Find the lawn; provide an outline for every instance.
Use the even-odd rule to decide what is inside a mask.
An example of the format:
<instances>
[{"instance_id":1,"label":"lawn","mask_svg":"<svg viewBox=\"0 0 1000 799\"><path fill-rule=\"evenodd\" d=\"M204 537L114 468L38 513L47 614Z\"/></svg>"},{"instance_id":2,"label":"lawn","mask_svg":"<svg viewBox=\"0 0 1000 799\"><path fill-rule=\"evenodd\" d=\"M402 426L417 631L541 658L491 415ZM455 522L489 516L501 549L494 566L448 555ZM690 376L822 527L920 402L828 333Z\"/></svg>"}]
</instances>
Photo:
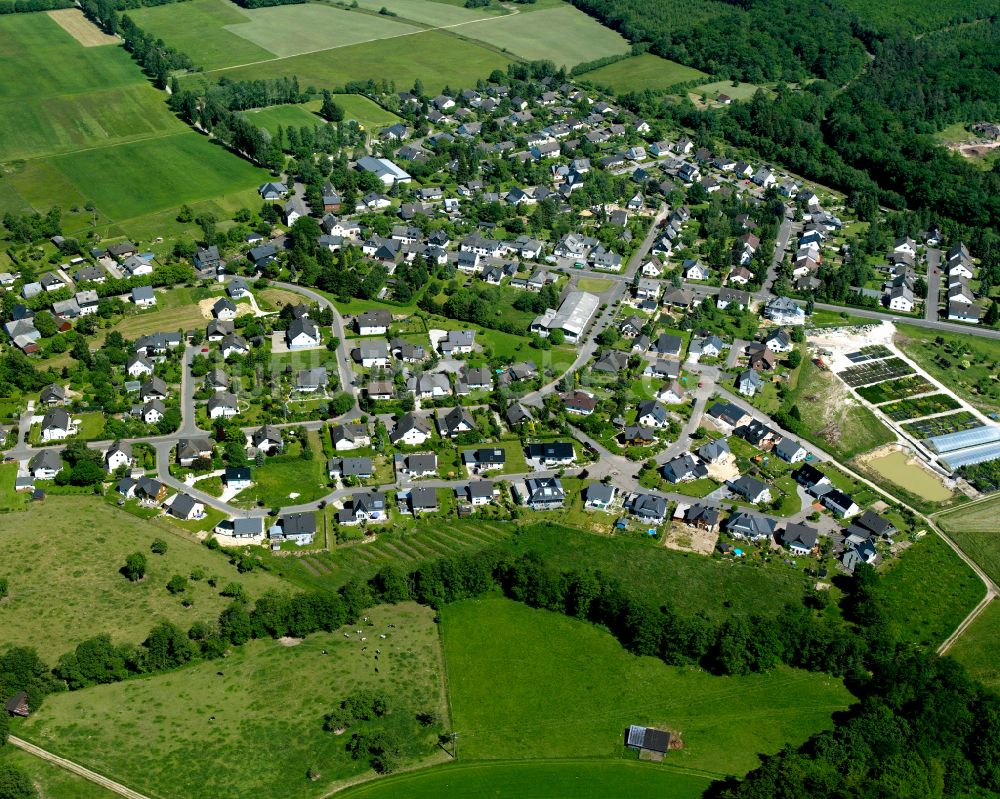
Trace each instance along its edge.
<instances>
[{"instance_id":1,"label":"lawn","mask_svg":"<svg viewBox=\"0 0 1000 799\"><path fill-rule=\"evenodd\" d=\"M1000 515L1000 496L994 496L992 499L934 517L935 523L950 536L967 555L971 558L996 582L1000 582L1000 527L997 520Z\"/></svg>"},{"instance_id":2,"label":"lawn","mask_svg":"<svg viewBox=\"0 0 1000 799\"><path fill-rule=\"evenodd\" d=\"M553 60L557 66L572 67L579 63L629 51L629 44L621 35L604 26L574 7L567 4L561 7L542 10L526 14L509 15L463 25L456 30L461 36L476 39L527 60Z\"/></svg>"},{"instance_id":3,"label":"lawn","mask_svg":"<svg viewBox=\"0 0 1000 799\"><path fill-rule=\"evenodd\" d=\"M410 799L480 799L487 796L493 799L553 799L572 796L578 799L633 799L637 796L658 796L673 799L699 799L708 785L707 778L676 772L663 765L616 761L606 762L582 760L570 761L532 761L501 763L479 762L461 762L378 780L345 792L344 799L396 799L402 795Z\"/></svg>"},{"instance_id":4,"label":"lawn","mask_svg":"<svg viewBox=\"0 0 1000 799\"><path fill-rule=\"evenodd\" d=\"M164 617L187 628L196 620L213 620L229 601L217 593L232 580L241 582L252 597L282 586L281 581L261 571L239 575L226 558L185 537L171 533L162 522L143 522L93 496L52 496L14 516L0 516L0 536L7 564L20 564L16 570L9 566L3 570L10 584L10 595L3 605L4 623L0 629L0 643L33 646L50 662L87 637L108 632L116 642L140 643L156 620ZM190 608L183 608L180 597L169 595L164 586L175 573L187 576L200 567L207 579L189 581ZM138 550L147 555L148 571L144 581L130 584L119 572L127 555ZM150 554L150 544L156 536L168 540L168 552L163 556ZM217 577L216 588L209 585L208 577Z\"/></svg>"},{"instance_id":5,"label":"lawn","mask_svg":"<svg viewBox=\"0 0 1000 799\"><path fill-rule=\"evenodd\" d=\"M984 411L993 412L1000 411L1000 377L995 366L1000 360L1000 341L962 334L940 333L897 323L897 333L894 340L901 350L934 377L953 390L956 394Z\"/></svg>"},{"instance_id":6,"label":"lawn","mask_svg":"<svg viewBox=\"0 0 1000 799\"><path fill-rule=\"evenodd\" d=\"M64 769L25 752L12 746L6 746L0 760L0 764L9 764L15 766L27 774L36 787L41 799L115 799L118 795Z\"/></svg>"},{"instance_id":7,"label":"lawn","mask_svg":"<svg viewBox=\"0 0 1000 799\"><path fill-rule=\"evenodd\" d=\"M616 92L655 90L667 89L677 84L708 76L703 72L649 53L643 53L584 74L579 79L600 86L607 86Z\"/></svg>"},{"instance_id":8,"label":"lawn","mask_svg":"<svg viewBox=\"0 0 1000 799\"><path fill-rule=\"evenodd\" d=\"M374 76L409 87L419 77L428 92L438 92L446 85L474 85L478 79L488 75L495 69L504 70L513 57L502 55L470 41L466 41L444 32L427 31L405 38L405 47L394 41L376 41L237 67L211 71L203 77L193 76L185 80L200 83L206 79L213 82L223 75L232 80L248 80L296 76L303 87L335 88L354 80L366 81Z\"/></svg>"},{"instance_id":9,"label":"lawn","mask_svg":"<svg viewBox=\"0 0 1000 799\"><path fill-rule=\"evenodd\" d=\"M262 109L245 112L244 116L253 124L268 131L272 136L276 136L279 127L297 129L304 127L311 129L318 125L326 124L325 120L313 113L304 105L278 105Z\"/></svg>"},{"instance_id":10,"label":"lawn","mask_svg":"<svg viewBox=\"0 0 1000 799\"><path fill-rule=\"evenodd\" d=\"M15 492L15 482L19 467L17 463L0 464L0 512L19 510L25 505L27 494ZM0 529L9 524L13 524L14 520L0 516Z\"/></svg>"},{"instance_id":11,"label":"lawn","mask_svg":"<svg viewBox=\"0 0 1000 799\"><path fill-rule=\"evenodd\" d=\"M517 553L536 552L549 564L562 569L597 568L622 582L630 592L658 603L668 604L684 615L702 615L714 621L720 621L733 615L754 613L779 614L787 604L800 604L806 585L806 576L778 562L763 565L753 560L727 561L672 550L643 539L594 535L553 524L537 524L523 529L506 543L506 547ZM759 601L762 596L768 596L768 603Z\"/></svg>"},{"instance_id":12,"label":"lawn","mask_svg":"<svg viewBox=\"0 0 1000 799\"><path fill-rule=\"evenodd\" d=\"M879 586L879 592L886 609L891 629L902 639L924 647L934 648L949 636L966 616L984 596L985 588L977 576L939 536L929 533L887 566Z\"/></svg>"},{"instance_id":13,"label":"lawn","mask_svg":"<svg viewBox=\"0 0 1000 799\"><path fill-rule=\"evenodd\" d=\"M869 324L871 320L866 318L852 315L845 311L839 312L822 309L816 309L808 320L810 327L815 328L838 327L845 326Z\"/></svg>"},{"instance_id":14,"label":"lawn","mask_svg":"<svg viewBox=\"0 0 1000 799\"><path fill-rule=\"evenodd\" d=\"M323 732L323 716L349 694L363 688L386 692L400 723L407 723L416 712L429 711L448 717L441 676L439 636L429 608L406 604L366 610L372 624L365 633L387 635L377 643L382 653L376 664L372 644L363 644L354 624L347 630L314 634L291 648L272 640L258 640L236 649L223 660L203 663L162 675L51 696L17 733L33 742L161 799L240 799L264 796L279 799L320 796L329 792L336 781L366 770L344 750L348 737ZM427 730L420 744L430 754L434 732ZM306 775L313 768L322 776L313 782Z\"/></svg>"},{"instance_id":15,"label":"lawn","mask_svg":"<svg viewBox=\"0 0 1000 799\"><path fill-rule=\"evenodd\" d=\"M301 449L298 443L288 444L284 454L267 458L264 466L252 468L253 485L239 494L233 502L244 508L257 505L268 508L310 502L328 493L326 463L321 440L318 432L311 430L308 434L313 454L312 460L305 460L298 456Z\"/></svg>"},{"instance_id":16,"label":"lawn","mask_svg":"<svg viewBox=\"0 0 1000 799\"><path fill-rule=\"evenodd\" d=\"M948 652L950 656L964 665L972 677L982 682L989 688L995 691L1000 691L1000 662L997 658L997 648L1000 643L1000 603L994 601L986 609L963 633Z\"/></svg>"},{"instance_id":17,"label":"lawn","mask_svg":"<svg viewBox=\"0 0 1000 799\"><path fill-rule=\"evenodd\" d=\"M345 110L345 118L355 120L366 130L386 127L398 122L400 118L391 112L386 110L373 101L363 95L351 94L339 94L334 96L335 102ZM315 100L305 105L308 109L315 112L319 110L322 100Z\"/></svg>"},{"instance_id":18,"label":"lawn","mask_svg":"<svg viewBox=\"0 0 1000 799\"><path fill-rule=\"evenodd\" d=\"M794 746L831 723L831 714L847 707L851 698L841 682L833 678L784 668L748 677L715 677L697 668L668 666L655 658L630 655L609 633L584 622L503 599L461 601L443 608L441 618L454 724L464 758L492 760L599 757L620 758L624 730L631 724L648 724L683 733L684 749L667 755L667 764L721 775L742 773L757 765L757 753L775 752L788 743Z\"/></svg>"},{"instance_id":19,"label":"lawn","mask_svg":"<svg viewBox=\"0 0 1000 799\"><path fill-rule=\"evenodd\" d=\"M609 289L614 284L614 280L598 278L580 278L577 284L577 290L589 292L596 294L601 294Z\"/></svg>"},{"instance_id":20,"label":"lawn","mask_svg":"<svg viewBox=\"0 0 1000 799\"><path fill-rule=\"evenodd\" d=\"M803 361L797 384L786 400L786 408L796 405L801 415L801 430L793 430L842 461L846 461L863 452L895 440L895 436L880 422L872 412L852 398L843 383L831 373L821 370L808 358Z\"/></svg>"}]
</instances>

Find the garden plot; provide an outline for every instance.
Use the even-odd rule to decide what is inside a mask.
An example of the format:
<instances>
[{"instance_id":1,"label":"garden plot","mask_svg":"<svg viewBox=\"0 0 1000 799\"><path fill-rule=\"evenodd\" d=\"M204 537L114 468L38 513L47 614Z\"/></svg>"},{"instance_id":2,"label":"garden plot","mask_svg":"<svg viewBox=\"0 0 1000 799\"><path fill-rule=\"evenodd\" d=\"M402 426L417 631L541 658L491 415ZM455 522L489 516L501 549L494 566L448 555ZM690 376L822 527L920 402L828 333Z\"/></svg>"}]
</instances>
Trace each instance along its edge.
<instances>
[{"instance_id":1,"label":"garden plot","mask_svg":"<svg viewBox=\"0 0 1000 799\"><path fill-rule=\"evenodd\" d=\"M872 404L877 405L895 400L905 399L909 397L934 391L935 387L923 377L917 374L856 389L858 395Z\"/></svg>"},{"instance_id":2,"label":"garden plot","mask_svg":"<svg viewBox=\"0 0 1000 799\"><path fill-rule=\"evenodd\" d=\"M897 422L929 416L955 410L961 407L961 403L951 396L946 394L934 394L915 398L891 402L880 407L879 410L888 416L892 421Z\"/></svg>"},{"instance_id":3,"label":"garden plot","mask_svg":"<svg viewBox=\"0 0 1000 799\"><path fill-rule=\"evenodd\" d=\"M869 361L891 357L893 353L886 346L878 344L866 346L861 348L857 351L846 354L846 358L853 364L860 364Z\"/></svg>"},{"instance_id":4,"label":"garden plot","mask_svg":"<svg viewBox=\"0 0 1000 799\"><path fill-rule=\"evenodd\" d=\"M984 426L982 422L972 413L968 411L961 411L953 414L910 422L902 425L903 430L918 439L925 439Z\"/></svg>"},{"instance_id":5,"label":"garden plot","mask_svg":"<svg viewBox=\"0 0 1000 799\"><path fill-rule=\"evenodd\" d=\"M909 375L914 374L913 368L897 356L892 358L850 367L840 372L838 376L851 388L873 384Z\"/></svg>"}]
</instances>

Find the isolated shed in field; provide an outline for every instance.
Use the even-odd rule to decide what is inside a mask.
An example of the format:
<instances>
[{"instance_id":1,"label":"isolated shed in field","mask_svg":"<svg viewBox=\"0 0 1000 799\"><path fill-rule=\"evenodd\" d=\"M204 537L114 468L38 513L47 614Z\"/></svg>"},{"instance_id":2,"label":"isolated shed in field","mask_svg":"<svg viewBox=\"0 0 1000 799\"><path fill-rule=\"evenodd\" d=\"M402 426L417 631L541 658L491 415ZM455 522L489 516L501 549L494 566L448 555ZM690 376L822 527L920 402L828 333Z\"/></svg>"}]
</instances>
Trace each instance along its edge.
<instances>
[{"instance_id":1,"label":"isolated shed in field","mask_svg":"<svg viewBox=\"0 0 1000 799\"><path fill-rule=\"evenodd\" d=\"M641 758L644 755L653 757L661 760L663 756L672 746L672 733L652 728L632 724L626 732L626 745L630 748L638 750Z\"/></svg>"},{"instance_id":2,"label":"isolated shed in field","mask_svg":"<svg viewBox=\"0 0 1000 799\"><path fill-rule=\"evenodd\" d=\"M16 694L5 703L5 709L8 714L17 716L26 717L29 715L29 707L27 699L27 692L21 691Z\"/></svg>"}]
</instances>

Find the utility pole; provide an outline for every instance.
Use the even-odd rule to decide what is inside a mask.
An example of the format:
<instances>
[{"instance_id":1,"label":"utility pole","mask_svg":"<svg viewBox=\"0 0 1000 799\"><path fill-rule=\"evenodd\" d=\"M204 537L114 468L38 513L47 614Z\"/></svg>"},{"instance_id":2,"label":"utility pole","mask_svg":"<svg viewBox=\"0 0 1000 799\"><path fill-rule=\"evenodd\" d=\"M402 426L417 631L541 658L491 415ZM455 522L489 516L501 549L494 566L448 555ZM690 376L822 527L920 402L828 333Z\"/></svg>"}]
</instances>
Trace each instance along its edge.
<instances>
[{"instance_id":1,"label":"utility pole","mask_svg":"<svg viewBox=\"0 0 1000 799\"><path fill-rule=\"evenodd\" d=\"M453 758L457 760L458 756L458 733L453 731L452 735L453 749Z\"/></svg>"}]
</instances>

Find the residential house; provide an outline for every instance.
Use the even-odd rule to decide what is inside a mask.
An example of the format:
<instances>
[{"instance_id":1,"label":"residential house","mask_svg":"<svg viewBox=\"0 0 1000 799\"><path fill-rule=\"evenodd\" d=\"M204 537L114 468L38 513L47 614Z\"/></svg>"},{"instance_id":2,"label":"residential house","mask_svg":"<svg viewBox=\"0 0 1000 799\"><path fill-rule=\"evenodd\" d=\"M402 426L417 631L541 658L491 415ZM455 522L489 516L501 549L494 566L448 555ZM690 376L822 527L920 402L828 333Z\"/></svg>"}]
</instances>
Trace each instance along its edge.
<instances>
[{"instance_id":1,"label":"residential house","mask_svg":"<svg viewBox=\"0 0 1000 799\"><path fill-rule=\"evenodd\" d=\"M130 299L135 306L141 308L149 308L155 306L157 302L153 288L150 286L138 286L131 289Z\"/></svg>"},{"instance_id":2,"label":"residential house","mask_svg":"<svg viewBox=\"0 0 1000 799\"><path fill-rule=\"evenodd\" d=\"M246 489L251 485L251 471L249 467L227 467L223 475L223 482L229 490L240 491Z\"/></svg>"},{"instance_id":3,"label":"residential house","mask_svg":"<svg viewBox=\"0 0 1000 799\"><path fill-rule=\"evenodd\" d=\"M39 480L53 480L63 467L63 462L58 452L53 449L44 449L33 456L29 462L29 471L33 478Z\"/></svg>"},{"instance_id":4,"label":"residential house","mask_svg":"<svg viewBox=\"0 0 1000 799\"><path fill-rule=\"evenodd\" d=\"M629 506L629 512L644 522L656 524L662 524L666 516L667 508L667 502L665 498L649 494L639 493L632 496Z\"/></svg>"},{"instance_id":5,"label":"residential house","mask_svg":"<svg viewBox=\"0 0 1000 799\"><path fill-rule=\"evenodd\" d=\"M471 481L463 488L455 488L455 494L467 500L472 506L480 506L492 503L497 493L498 493L492 481L481 480L477 481Z\"/></svg>"},{"instance_id":6,"label":"residential house","mask_svg":"<svg viewBox=\"0 0 1000 799\"><path fill-rule=\"evenodd\" d=\"M437 492L434 488L418 486L410 489L406 498L408 509L413 516L429 512L437 512L438 506Z\"/></svg>"},{"instance_id":7,"label":"residential house","mask_svg":"<svg viewBox=\"0 0 1000 799\"><path fill-rule=\"evenodd\" d=\"M400 417L394 430L390 435L391 442L396 445L401 443L410 446L419 446L426 442L431 436L430 426L424 418L412 412L409 412Z\"/></svg>"},{"instance_id":8,"label":"residential house","mask_svg":"<svg viewBox=\"0 0 1000 799\"><path fill-rule=\"evenodd\" d=\"M519 502L537 511L557 509L563 506L566 496L560 480L555 477L541 477L537 478L528 478L514 487Z\"/></svg>"},{"instance_id":9,"label":"residential house","mask_svg":"<svg viewBox=\"0 0 1000 799\"><path fill-rule=\"evenodd\" d=\"M251 441L253 445L258 451L262 451L269 454L274 454L283 450L283 436L280 429L266 423L251 434Z\"/></svg>"},{"instance_id":10,"label":"residential house","mask_svg":"<svg viewBox=\"0 0 1000 799\"><path fill-rule=\"evenodd\" d=\"M362 340L352 352L352 358L366 368L386 368L390 365L391 359L388 343L383 339Z\"/></svg>"},{"instance_id":11,"label":"residential house","mask_svg":"<svg viewBox=\"0 0 1000 799\"><path fill-rule=\"evenodd\" d=\"M708 476L708 471L705 465L696 457L690 453L686 452L663 464L662 474L669 482L674 483L688 482Z\"/></svg>"},{"instance_id":12,"label":"residential house","mask_svg":"<svg viewBox=\"0 0 1000 799\"><path fill-rule=\"evenodd\" d=\"M745 511L737 511L726 521L726 530L730 536L739 540L747 540L755 542L766 540L773 540L776 524L774 520L761 515Z\"/></svg>"},{"instance_id":13,"label":"residential house","mask_svg":"<svg viewBox=\"0 0 1000 799\"><path fill-rule=\"evenodd\" d=\"M305 546L313 543L317 530L316 515L311 512L286 514L279 518L276 526L280 528L283 540L293 542L299 546Z\"/></svg>"},{"instance_id":14,"label":"residential house","mask_svg":"<svg viewBox=\"0 0 1000 799\"><path fill-rule=\"evenodd\" d=\"M299 393L314 393L318 391L324 390L328 382L328 375L326 367L317 367L297 371L295 389Z\"/></svg>"},{"instance_id":15,"label":"residential house","mask_svg":"<svg viewBox=\"0 0 1000 799\"><path fill-rule=\"evenodd\" d=\"M374 473L372 457L346 457L329 459L327 465L328 475L332 478L344 478L348 477L366 479L371 477Z\"/></svg>"},{"instance_id":16,"label":"residential house","mask_svg":"<svg viewBox=\"0 0 1000 799\"><path fill-rule=\"evenodd\" d=\"M590 509L606 511L614 504L617 496L617 487L595 481L591 481L587 486L584 492L585 498L585 508Z\"/></svg>"},{"instance_id":17,"label":"residential house","mask_svg":"<svg viewBox=\"0 0 1000 799\"><path fill-rule=\"evenodd\" d=\"M807 452L803 446L798 442L788 437L782 437L774 447L772 451L785 461L792 464L798 463L805 460L807 456Z\"/></svg>"},{"instance_id":18,"label":"residential house","mask_svg":"<svg viewBox=\"0 0 1000 799\"><path fill-rule=\"evenodd\" d=\"M208 401L207 408L209 419L227 418L231 418L239 413L238 401L236 395L228 391L216 392Z\"/></svg>"},{"instance_id":19,"label":"residential house","mask_svg":"<svg viewBox=\"0 0 1000 799\"><path fill-rule=\"evenodd\" d=\"M772 501L772 497L770 489L768 486L755 478L745 475L733 480L727 481L727 485L734 494L753 504L768 503Z\"/></svg>"},{"instance_id":20,"label":"residential house","mask_svg":"<svg viewBox=\"0 0 1000 799\"><path fill-rule=\"evenodd\" d=\"M387 331L392 322L392 315L386 310L378 309L365 312L358 315L355 319L355 324L358 334L363 336L384 335Z\"/></svg>"},{"instance_id":21,"label":"residential house","mask_svg":"<svg viewBox=\"0 0 1000 799\"><path fill-rule=\"evenodd\" d=\"M346 451L371 446L371 439L367 425L360 422L349 422L337 425L331 428L331 438L335 451Z\"/></svg>"},{"instance_id":22,"label":"residential house","mask_svg":"<svg viewBox=\"0 0 1000 799\"><path fill-rule=\"evenodd\" d=\"M41 441L51 441L62 440L76 432L69 414L64 408L56 407L48 410L43 417L41 424Z\"/></svg>"},{"instance_id":23,"label":"residential house","mask_svg":"<svg viewBox=\"0 0 1000 799\"><path fill-rule=\"evenodd\" d=\"M212 460L214 448L214 442L209 438L197 437L195 438L185 438L178 441L176 448L176 455L178 462L181 466L189 467L197 460Z\"/></svg>"},{"instance_id":24,"label":"residential house","mask_svg":"<svg viewBox=\"0 0 1000 799\"><path fill-rule=\"evenodd\" d=\"M130 468L134 462L133 449L130 443L117 440L109 447L104 456L105 467L109 473L114 473L119 469L125 467Z\"/></svg>"},{"instance_id":25,"label":"residential house","mask_svg":"<svg viewBox=\"0 0 1000 799\"><path fill-rule=\"evenodd\" d=\"M436 476L438 467L437 457L436 453L398 454L394 455L394 467L397 475L411 479L416 478Z\"/></svg>"},{"instance_id":26,"label":"residential house","mask_svg":"<svg viewBox=\"0 0 1000 799\"><path fill-rule=\"evenodd\" d=\"M182 520L195 520L205 518L205 509L204 504L185 493L178 493L168 507L168 512L173 516Z\"/></svg>"},{"instance_id":27,"label":"residential house","mask_svg":"<svg viewBox=\"0 0 1000 799\"><path fill-rule=\"evenodd\" d=\"M350 508L346 507L338 513L338 522L343 525L352 525L364 522L379 522L387 520L389 516L384 492L371 491L360 493L356 493L351 497Z\"/></svg>"},{"instance_id":28,"label":"residential house","mask_svg":"<svg viewBox=\"0 0 1000 799\"><path fill-rule=\"evenodd\" d=\"M636 420L638 424L647 427L661 429L666 427L669 422L665 406L660 402L656 400L646 400L639 403L637 407L637 411Z\"/></svg>"},{"instance_id":29,"label":"residential house","mask_svg":"<svg viewBox=\"0 0 1000 799\"><path fill-rule=\"evenodd\" d=\"M578 415L587 416L591 415L597 407L598 401L595 396L587 392L578 389L571 392L564 393L560 395L562 401L567 412Z\"/></svg>"},{"instance_id":30,"label":"residential house","mask_svg":"<svg viewBox=\"0 0 1000 799\"><path fill-rule=\"evenodd\" d=\"M860 513L860 509L851 497L843 492L835 488L824 493L820 499L823 505L829 510L839 516L845 518L849 518Z\"/></svg>"},{"instance_id":31,"label":"residential house","mask_svg":"<svg viewBox=\"0 0 1000 799\"><path fill-rule=\"evenodd\" d=\"M305 317L292 320L286 332L286 339L287 345L290 350L304 349L319 346L321 342L321 336L318 327L311 319Z\"/></svg>"},{"instance_id":32,"label":"residential house","mask_svg":"<svg viewBox=\"0 0 1000 799\"><path fill-rule=\"evenodd\" d=\"M753 397L762 387L763 383L758 372L753 369L749 369L742 372L736 379L735 384L738 392L744 396Z\"/></svg>"},{"instance_id":33,"label":"residential house","mask_svg":"<svg viewBox=\"0 0 1000 799\"><path fill-rule=\"evenodd\" d=\"M528 444L526 448L527 459L542 468L567 465L572 464L575 458L575 452L572 442L561 442L557 441L534 444Z\"/></svg>"},{"instance_id":34,"label":"residential house","mask_svg":"<svg viewBox=\"0 0 1000 799\"><path fill-rule=\"evenodd\" d=\"M725 439L712 439L707 442L697 449L697 456L706 463L714 464L722 462L729 459L731 455L731 451L729 446Z\"/></svg>"},{"instance_id":35,"label":"residential house","mask_svg":"<svg viewBox=\"0 0 1000 799\"><path fill-rule=\"evenodd\" d=\"M750 295L748 291L726 287L722 287L719 292L716 299L716 306L720 309L726 309L731 305L743 310L747 309L750 305Z\"/></svg>"},{"instance_id":36,"label":"residential house","mask_svg":"<svg viewBox=\"0 0 1000 799\"><path fill-rule=\"evenodd\" d=\"M804 524L796 523L789 523L781 534L781 543L795 555L804 556L811 554L815 549L818 538L818 531L814 528Z\"/></svg>"},{"instance_id":37,"label":"residential house","mask_svg":"<svg viewBox=\"0 0 1000 799\"><path fill-rule=\"evenodd\" d=\"M448 437L452 438L465 433L476 431L477 427L469 409L457 406L446 413L444 416L438 417L438 423L441 434Z\"/></svg>"}]
</instances>

